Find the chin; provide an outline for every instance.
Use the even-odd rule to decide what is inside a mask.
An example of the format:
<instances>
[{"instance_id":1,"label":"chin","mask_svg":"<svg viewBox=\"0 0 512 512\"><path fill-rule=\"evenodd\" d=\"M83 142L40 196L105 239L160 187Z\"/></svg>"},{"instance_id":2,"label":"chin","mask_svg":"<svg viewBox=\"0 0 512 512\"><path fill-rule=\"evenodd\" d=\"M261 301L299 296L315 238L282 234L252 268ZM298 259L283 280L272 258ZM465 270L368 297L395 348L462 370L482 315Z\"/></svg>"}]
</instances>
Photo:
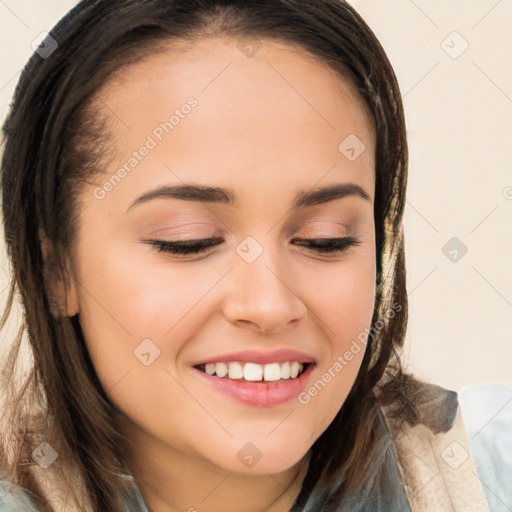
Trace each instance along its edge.
<instances>
[{"instance_id":1,"label":"chin","mask_svg":"<svg viewBox=\"0 0 512 512\"><path fill-rule=\"evenodd\" d=\"M285 439L281 436L276 436L274 440L266 439L245 442L232 441L229 446L224 446L222 457L219 453L220 446L216 444L217 452L204 454L212 463L226 471L245 475L262 476L285 472L298 464L306 455L312 443L307 442L303 439L289 437Z\"/></svg>"}]
</instances>

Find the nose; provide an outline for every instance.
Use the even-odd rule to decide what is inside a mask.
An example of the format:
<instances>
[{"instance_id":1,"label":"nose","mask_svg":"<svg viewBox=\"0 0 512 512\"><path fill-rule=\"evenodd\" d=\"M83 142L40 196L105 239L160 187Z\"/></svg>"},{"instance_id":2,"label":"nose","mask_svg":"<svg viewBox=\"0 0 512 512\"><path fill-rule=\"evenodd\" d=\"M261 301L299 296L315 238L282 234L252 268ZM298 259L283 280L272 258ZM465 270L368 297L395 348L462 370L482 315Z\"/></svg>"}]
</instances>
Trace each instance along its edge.
<instances>
[{"instance_id":1,"label":"nose","mask_svg":"<svg viewBox=\"0 0 512 512\"><path fill-rule=\"evenodd\" d=\"M245 326L257 331L265 333L279 332L288 327L297 324L299 320L306 316L307 309L304 303L293 286L294 282L289 273L276 270L276 265L269 266L264 257L260 257L255 261L249 264L242 261L232 276L233 281L224 303L224 315L227 320L240 327Z\"/></svg>"}]
</instances>

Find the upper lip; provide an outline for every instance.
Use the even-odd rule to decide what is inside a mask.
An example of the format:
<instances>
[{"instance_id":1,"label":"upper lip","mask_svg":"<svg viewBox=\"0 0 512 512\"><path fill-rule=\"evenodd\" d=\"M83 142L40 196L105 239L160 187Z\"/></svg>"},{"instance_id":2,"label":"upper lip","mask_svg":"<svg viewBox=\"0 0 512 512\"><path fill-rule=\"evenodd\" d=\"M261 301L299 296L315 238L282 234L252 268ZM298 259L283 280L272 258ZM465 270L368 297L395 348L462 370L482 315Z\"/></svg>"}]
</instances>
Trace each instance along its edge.
<instances>
[{"instance_id":1,"label":"upper lip","mask_svg":"<svg viewBox=\"0 0 512 512\"><path fill-rule=\"evenodd\" d=\"M223 354L198 361L192 364L196 366L203 364L223 362L223 363L234 362L249 362L261 364L292 362L296 361L300 363L314 363L316 358L306 353L290 349L280 349L272 351L248 350Z\"/></svg>"}]
</instances>

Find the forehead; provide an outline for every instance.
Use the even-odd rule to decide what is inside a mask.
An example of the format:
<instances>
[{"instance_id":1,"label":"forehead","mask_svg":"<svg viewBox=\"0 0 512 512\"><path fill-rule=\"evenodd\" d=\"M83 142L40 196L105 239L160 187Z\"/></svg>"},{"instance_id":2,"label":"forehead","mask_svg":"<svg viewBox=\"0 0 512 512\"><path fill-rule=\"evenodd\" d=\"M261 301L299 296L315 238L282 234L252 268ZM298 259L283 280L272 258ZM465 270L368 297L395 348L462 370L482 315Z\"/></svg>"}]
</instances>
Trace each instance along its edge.
<instances>
[{"instance_id":1,"label":"forehead","mask_svg":"<svg viewBox=\"0 0 512 512\"><path fill-rule=\"evenodd\" d=\"M128 195L130 187L139 190L151 183L161 185L179 181L180 177L198 183L215 183L235 188L239 185L268 185L269 192L294 188L310 188L322 179L326 184L345 180L360 183L373 197L375 129L351 83L321 61L301 49L281 42L262 40L255 54L250 56L242 51L243 45L233 39L207 38L193 44L178 42L169 43L168 49L124 69L99 92L96 104L108 118L114 140L114 161L109 172L127 162L132 154L151 140L151 150L137 166L137 171L130 174L130 185L122 185ZM185 107L192 97L197 104L192 108ZM361 155L353 160L354 152L345 152L354 148Z\"/></svg>"}]
</instances>

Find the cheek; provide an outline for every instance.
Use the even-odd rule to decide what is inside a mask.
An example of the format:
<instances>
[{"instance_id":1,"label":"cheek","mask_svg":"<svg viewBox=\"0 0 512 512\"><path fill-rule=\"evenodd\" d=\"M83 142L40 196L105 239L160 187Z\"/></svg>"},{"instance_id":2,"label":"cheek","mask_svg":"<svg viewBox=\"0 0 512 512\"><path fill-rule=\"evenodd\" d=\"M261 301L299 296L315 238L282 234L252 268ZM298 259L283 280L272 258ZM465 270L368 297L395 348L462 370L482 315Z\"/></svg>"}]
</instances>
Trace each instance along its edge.
<instances>
[{"instance_id":1,"label":"cheek","mask_svg":"<svg viewBox=\"0 0 512 512\"><path fill-rule=\"evenodd\" d=\"M164 261L165 256L159 261L139 248L131 251L122 246L117 248L112 244L107 251L103 251L102 257L85 259L81 269L81 281L88 293L82 293L81 309L86 317L96 316L96 321L115 323L126 333L130 332L134 336L154 334L160 337L173 326L173 322L183 311L192 306L194 300L207 283L197 279L197 275L190 266L186 269L179 265L170 266Z\"/></svg>"},{"instance_id":2,"label":"cheek","mask_svg":"<svg viewBox=\"0 0 512 512\"><path fill-rule=\"evenodd\" d=\"M318 366L307 388L297 398L305 413L303 417L313 435L312 440L316 439L330 424L343 404L355 381L365 353L367 334L371 326L376 292L374 254L370 253L358 259L347 260L345 265L338 265L332 270L317 274L314 288L310 286L309 296L315 298L310 301L309 306L318 319L318 324L323 330L328 343L322 364Z\"/></svg>"},{"instance_id":3,"label":"cheek","mask_svg":"<svg viewBox=\"0 0 512 512\"><path fill-rule=\"evenodd\" d=\"M161 263L149 265L136 255L137 251L130 253L109 247L100 258L83 258L80 270L80 323L94 365L106 390L113 386L127 371L136 370L142 366L138 346L145 346L150 352L151 360L157 355L166 357L168 364L180 347L179 343L174 343L178 334L183 339L192 334L189 314L200 299L217 279L211 271L208 278L200 279L189 271L170 271L169 266ZM88 254L95 254L90 249Z\"/></svg>"},{"instance_id":4,"label":"cheek","mask_svg":"<svg viewBox=\"0 0 512 512\"><path fill-rule=\"evenodd\" d=\"M323 268L306 273L302 286L308 307L314 309L313 313L318 316L326 336L330 340L332 349L339 352L343 352L348 342L369 327L372 318L375 300L376 286L376 267L374 250L364 250L347 259L334 264L326 264Z\"/></svg>"}]
</instances>

